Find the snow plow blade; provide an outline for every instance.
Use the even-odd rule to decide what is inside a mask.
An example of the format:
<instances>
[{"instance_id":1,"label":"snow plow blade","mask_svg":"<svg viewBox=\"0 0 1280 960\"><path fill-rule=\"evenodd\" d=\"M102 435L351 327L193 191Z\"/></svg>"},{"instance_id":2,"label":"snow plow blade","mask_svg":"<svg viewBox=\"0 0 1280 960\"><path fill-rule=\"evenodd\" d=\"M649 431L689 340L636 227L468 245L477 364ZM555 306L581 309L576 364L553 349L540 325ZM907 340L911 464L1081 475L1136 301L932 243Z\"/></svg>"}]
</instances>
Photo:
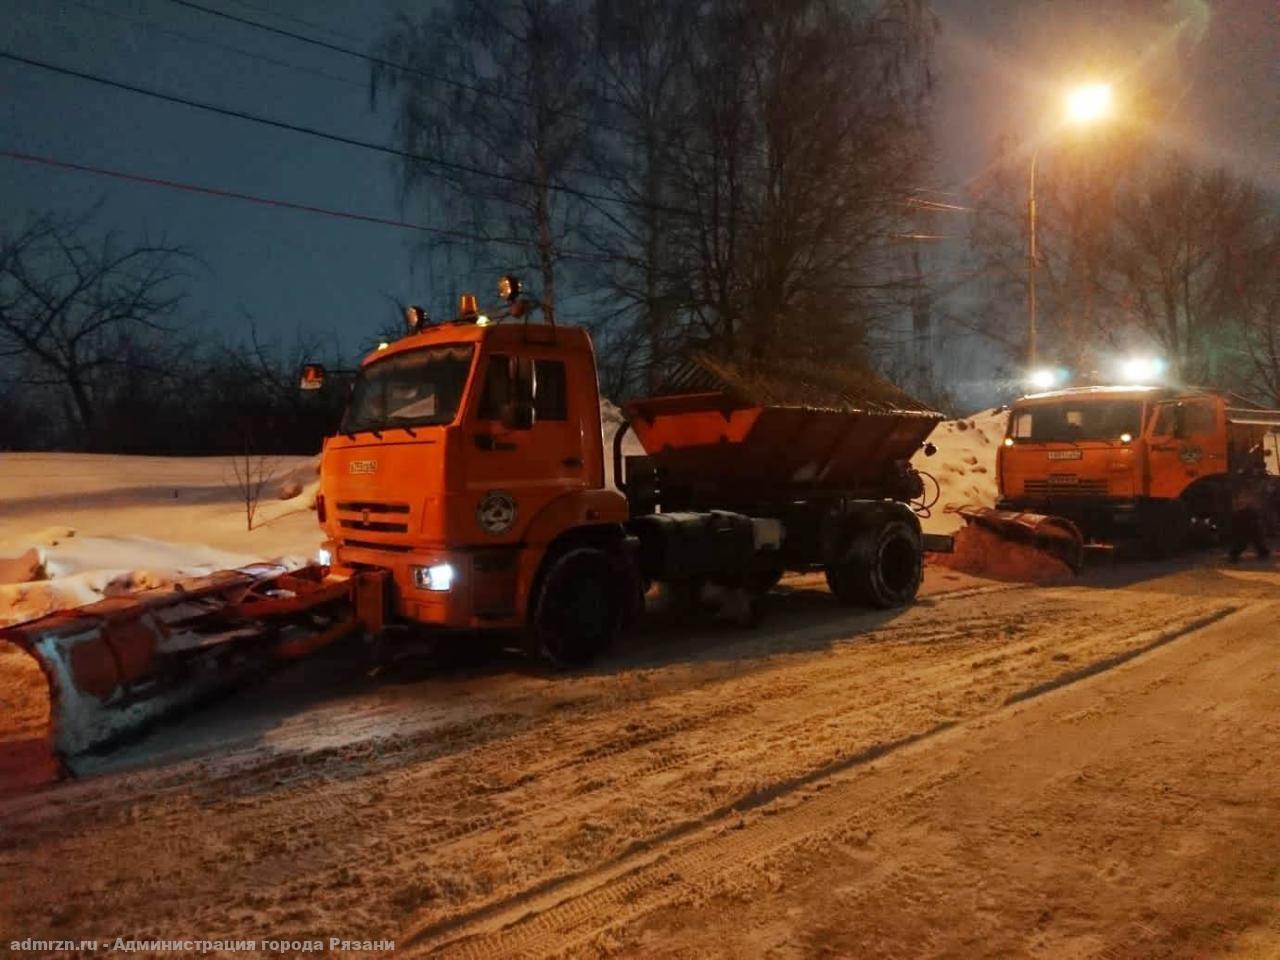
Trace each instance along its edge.
<instances>
[{"instance_id":1,"label":"snow plow blade","mask_svg":"<svg viewBox=\"0 0 1280 960\"><path fill-rule=\"evenodd\" d=\"M1084 538L1076 524L1065 518L1032 513L1010 511L969 505L955 507L955 512L964 518L967 523L989 530L1001 538L1027 544L1063 562L1075 573L1083 566Z\"/></svg>"},{"instance_id":2,"label":"snow plow blade","mask_svg":"<svg viewBox=\"0 0 1280 960\"><path fill-rule=\"evenodd\" d=\"M299 658L362 628L379 629L386 594L385 573L362 573L348 580L326 580L324 568L310 567L291 572L272 565L220 572L176 583L170 587L114 598L0 629L0 640L14 644L37 660L49 686L50 741L53 751L67 765L74 757L110 746L173 711L193 705L284 660Z\"/></svg>"}]
</instances>

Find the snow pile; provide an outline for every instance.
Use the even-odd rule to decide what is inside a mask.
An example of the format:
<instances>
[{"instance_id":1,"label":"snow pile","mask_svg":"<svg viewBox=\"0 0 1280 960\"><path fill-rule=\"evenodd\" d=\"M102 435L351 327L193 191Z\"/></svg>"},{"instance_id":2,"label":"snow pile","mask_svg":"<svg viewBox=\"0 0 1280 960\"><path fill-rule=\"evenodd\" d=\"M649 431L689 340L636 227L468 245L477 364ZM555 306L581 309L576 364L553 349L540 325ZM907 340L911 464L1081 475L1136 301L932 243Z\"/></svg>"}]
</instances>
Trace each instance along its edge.
<instances>
[{"instance_id":1,"label":"snow pile","mask_svg":"<svg viewBox=\"0 0 1280 960\"><path fill-rule=\"evenodd\" d=\"M262 561L297 567L313 556L322 537L313 510L317 480L317 457L290 457L264 462L268 475L251 530L247 529L243 494L238 488L231 458L170 458L62 454L5 454L0 457L0 625L40 616L55 610L94 602L107 596L167 585L172 581Z\"/></svg>"},{"instance_id":2,"label":"snow pile","mask_svg":"<svg viewBox=\"0 0 1280 960\"><path fill-rule=\"evenodd\" d=\"M54 611L87 604L111 596L166 586L177 580L246 565L257 559L252 556L221 551L199 544L177 543L141 537L78 537L74 528L49 528L22 539L19 546L27 546L21 562L0 560L8 582L0 583L0 626L41 616ZM0 544L0 556L12 552L13 544ZM25 578L12 576L26 568Z\"/></svg>"},{"instance_id":3,"label":"snow pile","mask_svg":"<svg viewBox=\"0 0 1280 960\"><path fill-rule=\"evenodd\" d=\"M923 452L917 453L911 464L925 474L926 498L931 498L935 488L929 477L936 479L939 497L931 510L931 516L922 519L923 528L930 533L953 533L964 525L963 519L947 509L965 505L994 506L998 496L996 481L996 455L1007 430L1008 410L997 408L980 412L968 417L939 423L928 439L938 448L934 456L926 457Z\"/></svg>"}]
</instances>

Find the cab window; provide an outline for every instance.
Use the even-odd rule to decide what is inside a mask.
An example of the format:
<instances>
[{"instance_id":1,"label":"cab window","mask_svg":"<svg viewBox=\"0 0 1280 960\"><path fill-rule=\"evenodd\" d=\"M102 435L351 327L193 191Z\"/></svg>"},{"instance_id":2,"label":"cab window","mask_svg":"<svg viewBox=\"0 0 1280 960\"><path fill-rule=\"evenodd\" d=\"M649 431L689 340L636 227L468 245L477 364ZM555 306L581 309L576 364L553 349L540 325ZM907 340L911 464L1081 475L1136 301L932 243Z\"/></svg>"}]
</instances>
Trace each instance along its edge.
<instances>
[{"instance_id":1,"label":"cab window","mask_svg":"<svg viewBox=\"0 0 1280 960\"><path fill-rule=\"evenodd\" d=\"M1216 412L1213 404L1203 401L1168 403L1159 405L1153 432L1157 436L1193 436L1213 433L1216 428Z\"/></svg>"},{"instance_id":2,"label":"cab window","mask_svg":"<svg viewBox=\"0 0 1280 960\"><path fill-rule=\"evenodd\" d=\"M566 373L564 361L555 360L540 360L535 360L535 413L537 421L567 421Z\"/></svg>"},{"instance_id":3,"label":"cab window","mask_svg":"<svg viewBox=\"0 0 1280 960\"><path fill-rule=\"evenodd\" d=\"M479 420L502 420L505 410L511 401L511 387L508 366L508 357L503 354L492 354L489 358L485 373L484 386L478 407L477 416Z\"/></svg>"},{"instance_id":4,"label":"cab window","mask_svg":"<svg viewBox=\"0 0 1280 960\"><path fill-rule=\"evenodd\" d=\"M535 421L567 421L567 390L565 365L563 361L537 359L535 363ZM511 401L511 383L508 369L509 357L503 354L492 354L489 359L477 414L479 420L502 420L506 409Z\"/></svg>"},{"instance_id":5,"label":"cab window","mask_svg":"<svg viewBox=\"0 0 1280 960\"><path fill-rule=\"evenodd\" d=\"M1199 435L1213 433L1216 427L1215 409L1211 403L1201 402L1193 402L1184 405L1183 421L1183 430L1186 435Z\"/></svg>"}]
</instances>

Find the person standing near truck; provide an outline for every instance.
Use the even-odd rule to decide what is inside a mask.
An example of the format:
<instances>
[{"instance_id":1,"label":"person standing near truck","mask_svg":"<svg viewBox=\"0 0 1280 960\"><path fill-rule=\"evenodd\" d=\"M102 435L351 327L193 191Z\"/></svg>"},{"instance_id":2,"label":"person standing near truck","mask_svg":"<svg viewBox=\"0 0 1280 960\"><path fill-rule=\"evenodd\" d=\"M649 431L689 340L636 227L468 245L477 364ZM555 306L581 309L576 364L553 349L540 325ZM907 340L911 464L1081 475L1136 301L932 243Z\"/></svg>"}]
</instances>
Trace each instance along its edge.
<instances>
[{"instance_id":1,"label":"person standing near truck","mask_svg":"<svg viewBox=\"0 0 1280 960\"><path fill-rule=\"evenodd\" d=\"M1228 555L1231 562L1237 562L1245 551L1251 546L1260 560L1271 556L1268 539L1273 530L1274 484L1262 468L1250 465L1233 477L1231 505L1230 540Z\"/></svg>"}]
</instances>

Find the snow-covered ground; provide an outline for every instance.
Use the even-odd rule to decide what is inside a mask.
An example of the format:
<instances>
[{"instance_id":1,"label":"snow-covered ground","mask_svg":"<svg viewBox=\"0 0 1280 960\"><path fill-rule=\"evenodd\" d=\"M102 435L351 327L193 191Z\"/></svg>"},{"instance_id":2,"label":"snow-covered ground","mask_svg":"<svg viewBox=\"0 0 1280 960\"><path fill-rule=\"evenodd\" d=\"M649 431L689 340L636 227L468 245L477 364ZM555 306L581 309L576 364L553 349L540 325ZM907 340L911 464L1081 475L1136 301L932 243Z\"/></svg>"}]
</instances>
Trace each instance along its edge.
<instances>
[{"instance_id":1,"label":"snow-covered ground","mask_svg":"<svg viewBox=\"0 0 1280 960\"><path fill-rule=\"evenodd\" d=\"M51 610L88 603L112 594L168 584L174 580L267 559L295 566L314 554L321 537L313 509L316 478L316 458L292 457L273 460L251 531L247 528L244 505L231 458L169 458L37 453L0 453L0 624L43 615Z\"/></svg>"}]
</instances>

